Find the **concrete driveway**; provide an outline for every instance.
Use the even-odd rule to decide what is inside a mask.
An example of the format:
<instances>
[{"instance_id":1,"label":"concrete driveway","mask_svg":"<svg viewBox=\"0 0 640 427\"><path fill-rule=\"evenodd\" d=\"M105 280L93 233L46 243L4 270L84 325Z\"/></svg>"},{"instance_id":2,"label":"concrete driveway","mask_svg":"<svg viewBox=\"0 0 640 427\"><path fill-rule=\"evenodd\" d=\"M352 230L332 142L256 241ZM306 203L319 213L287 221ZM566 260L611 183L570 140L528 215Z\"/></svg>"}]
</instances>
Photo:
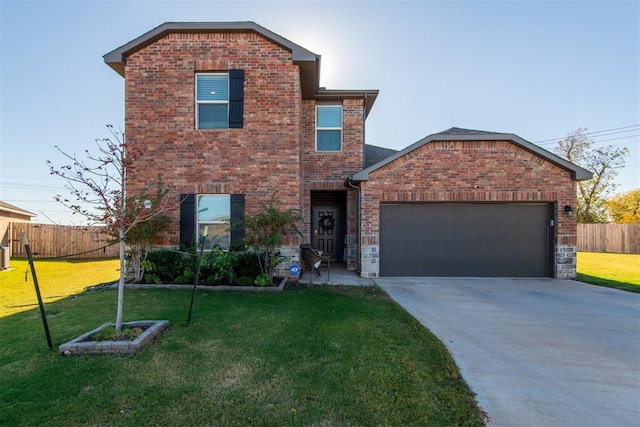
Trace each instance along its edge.
<instances>
[{"instance_id":1,"label":"concrete driveway","mask_svg":"<svg viewBox=\"0 0 640 427\"><path fill-rule=\"evenodd\" d=\"M488 414L490 426L640 426L640 295L566 280L541 279L467 278L381 278L375 280L389 295L441 339L451 352L465 380L475 393L478 404Z\"/></svg>"}]
</instances>

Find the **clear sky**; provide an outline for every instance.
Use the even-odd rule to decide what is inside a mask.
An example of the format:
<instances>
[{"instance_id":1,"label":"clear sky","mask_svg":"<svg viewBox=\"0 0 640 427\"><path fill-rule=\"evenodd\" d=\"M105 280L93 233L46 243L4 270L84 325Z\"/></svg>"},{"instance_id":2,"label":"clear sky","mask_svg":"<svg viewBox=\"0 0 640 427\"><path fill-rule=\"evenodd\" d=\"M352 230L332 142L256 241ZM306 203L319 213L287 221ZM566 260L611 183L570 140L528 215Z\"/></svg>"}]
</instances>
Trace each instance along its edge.
<instances>
[{"instance_id":1,"label":"clear sky","mask_svg":"<svg viewBox=\"0 0 640 427\"><path fill-rule=\"evenodd\" d=\"M81 153L94 146L94 139L110 136L104 124L124 127L124 79L103 62L103 55L167 21L252 21L322 56L320 84L330 89L380 89L380 94L367 121L366 143L401 149L432 133L455 127L514 133L549 150L572 129L588 127L599 145L614 144L630 148L627 166L618 176L619 193L640 187L640 1L517 1L351 1L147 1L143 0L75 1L0 0L0 199L38 214L34 221L79 225L85 222L52 199L56 193L67 194L62 179L48 175L47 159L62 164L62 157L53 147L57 145L67 152Z\"/></svg>"}]
</instances>

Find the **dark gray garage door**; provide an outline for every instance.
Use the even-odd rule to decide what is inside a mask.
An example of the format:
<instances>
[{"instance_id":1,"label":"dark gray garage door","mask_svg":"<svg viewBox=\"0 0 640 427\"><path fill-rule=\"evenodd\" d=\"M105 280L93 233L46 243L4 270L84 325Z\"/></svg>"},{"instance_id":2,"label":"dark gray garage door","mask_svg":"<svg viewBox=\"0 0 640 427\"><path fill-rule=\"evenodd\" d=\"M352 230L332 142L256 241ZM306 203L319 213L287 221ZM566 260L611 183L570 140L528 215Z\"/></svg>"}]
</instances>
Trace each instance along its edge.
<instances>
[{"instance_id":1,"label":"dark gray garage door","mask_svg":"<svg viewBox=\"0 0 640 427\"><path fill-rule=\"evenodd\" d=\"M550 221L551 209L549 204L383 204L380 208L380 276L395 276L508 277L544 277L550 275Z\"/></svg>"}]
</instances>

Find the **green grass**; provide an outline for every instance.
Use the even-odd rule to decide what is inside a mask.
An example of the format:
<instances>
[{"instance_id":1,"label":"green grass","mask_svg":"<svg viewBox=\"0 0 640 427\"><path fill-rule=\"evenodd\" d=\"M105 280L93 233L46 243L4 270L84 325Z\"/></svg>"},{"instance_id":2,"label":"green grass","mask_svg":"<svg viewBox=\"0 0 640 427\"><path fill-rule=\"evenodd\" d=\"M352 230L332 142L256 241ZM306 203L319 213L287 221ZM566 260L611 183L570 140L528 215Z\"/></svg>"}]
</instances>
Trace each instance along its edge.
<instances>
[{"instance_id":1,"label":"green grass","mask_svg":"<svg viewBox=\"0 0 640 427\"><path fill-rule=\"evenodd\" d=\"M640 292L640 254L619 254L609 253L579 252L577 255L577 275L578 280L593 284L615 288L635 292Z\"/></svg>"},{"instance_id":2,"label":"green grass","mask_svg":"<svg viewBox=\"0 0 640 427\"><path fill-rule=\"evenodd\" d=\"M41 295L44 302L52 302L83 291L85 287L117 280L119 276L119 260L115 259L101 260L43 260L35 259L34 263ZM11 270L0 271L0 317L32 309L37 306L37 299L32 276L27 259L11 259L10 264Z\"/></svg>"},{"instance_id":3,"label":"green grass","mask_svg":"<svg viewBox=\"0 0 640 427\"><path fill-rule=\"evenodd\" d=\"M168 319L172 325L152 346L134 355L65 357L48 350L38 311L33 309L0 318L0 425L259 425L263 426L412 425L482 425L482 416L458 370L442 343L378 288L323 287L293 288L280 293L198 292L191 325L186 324L190 290L126 290L125 295L125 320ZM51 333L56 346L113 319L115 312L116 291L103 289L47 304Z\"/></svg>"}]
</instances>

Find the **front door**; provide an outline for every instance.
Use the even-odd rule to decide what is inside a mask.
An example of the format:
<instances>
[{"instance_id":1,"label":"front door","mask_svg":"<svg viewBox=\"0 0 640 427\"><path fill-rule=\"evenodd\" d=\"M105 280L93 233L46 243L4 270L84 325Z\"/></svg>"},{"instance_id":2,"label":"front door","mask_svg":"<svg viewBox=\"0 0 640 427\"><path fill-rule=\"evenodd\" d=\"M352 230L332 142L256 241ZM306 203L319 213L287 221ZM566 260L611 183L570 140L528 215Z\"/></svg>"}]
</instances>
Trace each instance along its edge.
<instances>
[{"instance_id":1,"label":"front door","mask_svg":"<svg viewBox=\"0 0 640 427\"><path fill-rule=\"evenodd\" d=\"M331 256L332 260L342 260L341 248L339 238L339 218L338 209L333 207L318 207L312 209L312 246L317 249L323 252L323 255Z\"/></svg>"}]
</instances>

